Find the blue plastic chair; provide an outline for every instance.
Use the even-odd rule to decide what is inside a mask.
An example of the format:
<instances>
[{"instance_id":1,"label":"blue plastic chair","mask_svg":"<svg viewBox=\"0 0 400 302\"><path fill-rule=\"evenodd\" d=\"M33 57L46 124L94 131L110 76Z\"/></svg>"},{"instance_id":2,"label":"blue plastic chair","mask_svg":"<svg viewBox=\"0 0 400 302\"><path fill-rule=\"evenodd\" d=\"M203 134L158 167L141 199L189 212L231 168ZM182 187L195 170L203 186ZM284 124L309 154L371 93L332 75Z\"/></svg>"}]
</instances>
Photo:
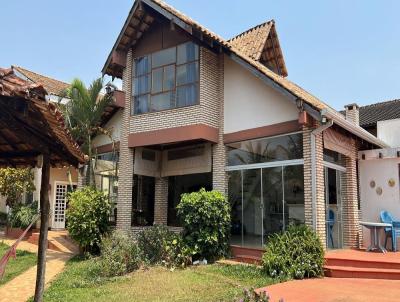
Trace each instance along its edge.
<instances>
[{"instance_id":1,"label":"blue plastic chair","mask_svg":"<svg viewBox=\"0 0 400 302\"><path fill-rule=\"evenodd\" d=\"M330 247L334 248L333 235L333 229L335 222L335 214L333 210L329 209L328 214L327 224L328 228L328 240L330 240L332 246Z\"/></svg>"},{"instance_id":2,"label":"blue plastic chair","mask_svg":"<svg viewBox=\"0 0 400 302\"><path fill-rule=\"evenodd\" d=\"M395 221L392 216L388 211L381 211L380 216L382 222L391 224L393 226L384 228L385 234L385 249L387 245L387 241L388 237L391 237L392 243L392 251L397 251L397 237L400 237L400 221Z\"/></svg>"}]
</instances>

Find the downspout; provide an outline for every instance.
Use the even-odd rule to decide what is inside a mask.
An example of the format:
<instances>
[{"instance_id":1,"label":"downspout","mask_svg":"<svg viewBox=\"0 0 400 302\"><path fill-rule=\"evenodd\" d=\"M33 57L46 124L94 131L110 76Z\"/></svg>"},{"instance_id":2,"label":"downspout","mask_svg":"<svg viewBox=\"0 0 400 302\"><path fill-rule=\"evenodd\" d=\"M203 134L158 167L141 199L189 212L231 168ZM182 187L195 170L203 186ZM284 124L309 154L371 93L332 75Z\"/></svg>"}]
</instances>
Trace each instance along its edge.
<instances>
[{"instance_id":1,"label":"downspout","mask_svg":"<svg viewBox=\"0 0 400 302\"><path fill-rule=\"evenodd\" d=\"M330 120L321 126L315 129L311 132L311 165L312 197L312 210L313 224L313 228L316 232L317 226L317 210L316 197L317 193L316 184L316 136L324 131L333 125L333 122L334 121Z\"/></svg>"}]
</instances>

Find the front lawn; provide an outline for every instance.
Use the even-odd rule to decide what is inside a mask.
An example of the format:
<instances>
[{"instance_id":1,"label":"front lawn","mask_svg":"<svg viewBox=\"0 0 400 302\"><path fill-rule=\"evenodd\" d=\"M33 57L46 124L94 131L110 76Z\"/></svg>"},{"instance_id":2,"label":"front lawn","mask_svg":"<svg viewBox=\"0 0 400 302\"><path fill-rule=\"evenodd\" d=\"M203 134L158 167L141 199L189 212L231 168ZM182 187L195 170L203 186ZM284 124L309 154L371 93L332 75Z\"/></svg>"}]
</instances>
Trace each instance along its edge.
<instances>
[{"instance_id":1,"label":"front lawn","mask_svg":"<svg viewBox=\"0 0 400 302\"><path fill-rule=\"evenodd\" d=\"M238 265L232 266L216 264L171 271L165 268L158 266L140 270L123 277L101 279L91 273L90 262L96 260L88 260L82 261L76 258L69 261L66 268L45 292L45 302L58 301L99 301L110 302L115 301L119 302L124 301L205 301L231 301L243 292L243 288L257 288L270 284L275 281L262 275L261 271L254 267Z\"/></svg>"},{"instance_id":2,"label":"front lawn","mask_svg":"<svg viewBox=\"0 0 400 302\"><path fill-rule=\"evenodd\" d=\"M25 271L36 264L37 259L35 254L25 251L17 250L17 255L16 259L11 258L6 266L5 273L2 279L0 279L0 286L4 284ZM0 259L7 252L10 247L5 244L0 242Z\"/></svg>"}]
</instances>

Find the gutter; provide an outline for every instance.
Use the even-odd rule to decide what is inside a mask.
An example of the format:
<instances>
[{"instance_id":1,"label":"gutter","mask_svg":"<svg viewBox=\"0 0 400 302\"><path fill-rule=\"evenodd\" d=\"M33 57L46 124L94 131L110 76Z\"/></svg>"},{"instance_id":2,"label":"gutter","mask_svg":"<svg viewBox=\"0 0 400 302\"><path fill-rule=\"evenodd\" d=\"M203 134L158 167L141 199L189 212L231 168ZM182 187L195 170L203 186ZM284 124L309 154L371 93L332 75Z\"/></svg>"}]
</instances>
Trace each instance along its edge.
<instances>
[{"instance_id":1,"label":"gutter","mask_svg":"<svg viewBox=\"0 0 400 302\"><path fill-rule=\"evenodd\" d=\"M316 136L332 126L333 124L333 120L329 120L328 122L321 126L315 129L311 132L311 175L312 185L311 183L312 189L312 209L313 225L313 229L316 230L317 228L317 210L316 197L317 193L316 184Z\"/></svg>"}]
</instances>

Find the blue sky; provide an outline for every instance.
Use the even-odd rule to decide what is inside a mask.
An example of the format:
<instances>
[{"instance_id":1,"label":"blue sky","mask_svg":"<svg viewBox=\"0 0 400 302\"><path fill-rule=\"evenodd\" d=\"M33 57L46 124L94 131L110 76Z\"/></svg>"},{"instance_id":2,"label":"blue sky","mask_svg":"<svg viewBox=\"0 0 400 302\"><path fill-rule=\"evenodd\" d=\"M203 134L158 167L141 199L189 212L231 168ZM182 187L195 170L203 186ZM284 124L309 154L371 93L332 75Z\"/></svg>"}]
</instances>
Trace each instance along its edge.
<instances>
[{"instance_id":1,"label":"blue sky","mask_svg":"<svg viewBox=\"0 0 400 302\"><path fill-rule=\"evenodd\" d=\"M400 1L376 0L297 1L293 0L280 1L268 0L204 0L200 1L170 0L167 2L223 37L228 38L266 20L275 19L281 46L285 57L290 79L337 109L342 109L345 104L356 102L362 105L400 97L400 23L397 18L400 7ZM104 0L57 0L14 0L2 2L0 13L2 24L0 31L1 40L0 53L0 67L7 67L14 64L69 82L73 77L80 77L87 83L100 75L100 71L132 5L133 0L108 1Z\"/></svg>"}]
</instances>

